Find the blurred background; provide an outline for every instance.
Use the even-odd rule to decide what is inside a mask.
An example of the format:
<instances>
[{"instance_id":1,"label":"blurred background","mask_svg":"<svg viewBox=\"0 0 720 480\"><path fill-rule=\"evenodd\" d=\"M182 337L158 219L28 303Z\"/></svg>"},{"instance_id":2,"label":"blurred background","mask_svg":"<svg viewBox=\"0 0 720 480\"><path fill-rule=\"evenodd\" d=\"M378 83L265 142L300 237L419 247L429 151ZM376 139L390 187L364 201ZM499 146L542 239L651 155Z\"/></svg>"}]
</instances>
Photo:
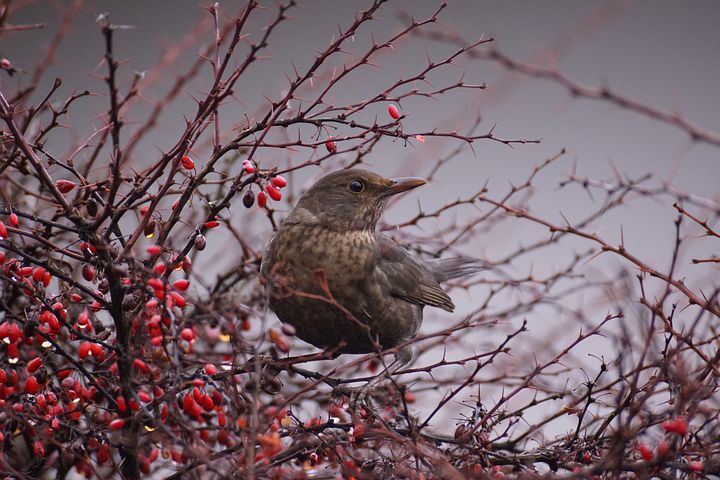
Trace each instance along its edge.
<instances>
[{"instance_id":1,"label":"blurred background","mask_svg":"<svg viewBox=\"0 0 720 480\"><path fill-rule=\"evenodd\" d=\"M614 245L620 244L658 270L669 271L673 254L677 212L672 206L679 196L696 200L686 207L715 225L719 213L720 169L717 146L694 140L681 128L605 101L575 97L557 82L509 70L496 59L463 56L404 89L432 90L461 81L487 88L456 90L429 98L413 97L400 103L405 132L456 131L464 135L490 132L502 139L540 142L506 144L486 139L467 144L454 138L426 138L424 142L383 139L365 160L364 167L392 176L429 176L439 159L450 158L428 185L405 196L385 215L385 227L405 222L419 211L431 212L459 198L469 198L485 185L489 197L500 200L513 186L525 183L535 166L565 150L562 156L537 174L522 205L536 215L556 224L577 223L603 208L607 190L639 179L649 195L630 193L619 206L601 214L585 228ZM720 132L720 28L720 4L714 2L634 1L587 2L565 1L450 1L436 23L427 29L461 42L493 37L494 41L475 49L480 53L496 48L510 59L561 72L563 78L594 88L607 88L615 94L678 116L705 131ZM47 148L62 152L103 124L99 119L107 109L103 39L95 19L104 12L120 27L115 36L115 52L124 62L119 71L121 91L127 91L135 72L145 72L146 80L125 119L124 135L132 135L176 79L192 65L214 36L211 17L198 1L128 1L18 2L13 23L45 23L48 28L6 33L0 45L0 56L10 59L18 74L0 77L3 90L15 90L44 56L69 10L77 7L77 17L71 22L42 83L28 103L42 99L56 76L64 80L57 99L88 89L98 95L77 103L65 119L73 134L48 138ZM274 34L268 54L249 70L221 111L224 141L272 100L281 98L295 69L306 70L318 53L370 3L303 0ZM558 353L563 335L577 336L579 324L595 324L615 307L607 285L554 296L561 308L551 302L514 315L455 342L469 352L491 348L525 318L533 338L514 357L516 373L536 361L546 361ZM436 62L455 52L459 45L420 35L399 40L331 91L326 99L337 104L356 102L424 69L429 59ZM129 162L138 171L173 146L213 76L206 64L184 92L164 110L155 127L142 138ZM471 237L449 250L495 262L534 242L549 238L548 230L530 222L510 219L479 226ZM326 75L352 61L374 41L381 43L404 28L409 18L424 19L438 9L438 1L389 1L347 46L347 53L329 58ZM598 244L569 237L542 249L515 256L502 265L500 277L552 276ZM701 227L688 227L675 272L698 292L720 275L717 263L692 264L691 259L718 255L718 244L703 236ZM401 230L410 245L421 239L429 251L453 237L442 235L446 226L464 224L490 211L486 203L459 207ZM587 256L575 271L594 281L620 284L639 270L614 255ZM428 312L422 332L432 332L476 309L491 287L480 281L466 291L455 289L453 296L460 309L454 314ZM195 265L207 285L231 263L233 252L222 232L212 232L205 252ZM236 197L231 220L259 252L272 231L263 214L243 209ZM317 158L315 152L291 148L260 151L256 159L261 166L284 168ZM341 154L317 167L309 167L289 175L289 191L297 194L325 172L348 164L353 158ZM262 2L268 9L251 19L248 32L255 41L276 13L276 2ZM389 121L384 104L373 104L355 117L360 122ZM533 294L532 286L495 299L488 309L488 319L514 298ZM273 138L312 138L314 130L288 129ZM225 20L243 10L241 2L220 3ZM600 339L575 355L604 353L609 344ZM194 146L193 155L200 160L211 152L208 142ZM297 196L290 195L277 204L279 219ZM556 288L572 288L576 279L568 278ZM305 351L301 341L293 342L293 353ZM340 139L350 132L340 127L333 135ZM647 284L651 291L664 288L659 282ZM634 329L643 315L628 320ZM567 312L582 309L584 319ZM576 367L588 359L577 357Z\"/></svg>"}]
</instances>

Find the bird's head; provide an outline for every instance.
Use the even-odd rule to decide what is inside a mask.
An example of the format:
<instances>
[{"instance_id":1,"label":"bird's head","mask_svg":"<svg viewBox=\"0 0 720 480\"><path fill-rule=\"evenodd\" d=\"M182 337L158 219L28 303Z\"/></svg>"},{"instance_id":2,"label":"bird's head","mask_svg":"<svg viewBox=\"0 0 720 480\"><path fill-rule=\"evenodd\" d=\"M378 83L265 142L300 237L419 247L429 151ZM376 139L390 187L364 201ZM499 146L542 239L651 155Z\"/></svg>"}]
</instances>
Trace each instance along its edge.
<instances>
[{"instance_id":1,"label":"bird's head","mask_svg":"<svg viewBox=\"0 0 720 480\"><path fill-rule=\"evenodd\" d=\"M334 230L344 231L353 230L373 230L390 197L427 183L424 179L416 178L405 178L389 179L369 171L357 169L346 169L328 174L315 183L306 193L302 195L290 216L289 220L302 223L317 223Z\"/></svg>"}]
</instances>

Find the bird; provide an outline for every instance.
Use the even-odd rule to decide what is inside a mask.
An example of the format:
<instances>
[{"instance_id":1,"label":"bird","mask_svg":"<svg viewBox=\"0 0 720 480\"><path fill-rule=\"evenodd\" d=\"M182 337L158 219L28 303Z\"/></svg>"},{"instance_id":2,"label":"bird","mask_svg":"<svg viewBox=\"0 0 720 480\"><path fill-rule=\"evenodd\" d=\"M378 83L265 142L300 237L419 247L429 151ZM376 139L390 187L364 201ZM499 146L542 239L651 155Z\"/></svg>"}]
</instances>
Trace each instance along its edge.
<instances>
[{"instance_id":1,"label":"bird","mask_svg":"<svg viewBox=\"0 0 720 480\"><path fill-rule=\"evenodd\" d=\"M377 232L377 224L390 198L426 184L426 180L414 177L389 179L368 170L346 169L330 173L321 178L300 197L269 241L260 268L271 308L282 322L292 325L298 338L316 347L332 351L334 355L379 352L401 346L415 336L422 322L424 307L429 306L452 312L456 305L439 283L450 279L472 274L485 268L482 262L464 257L425 260L417 258L386 235Z\"/></svg>"}]
</instances>

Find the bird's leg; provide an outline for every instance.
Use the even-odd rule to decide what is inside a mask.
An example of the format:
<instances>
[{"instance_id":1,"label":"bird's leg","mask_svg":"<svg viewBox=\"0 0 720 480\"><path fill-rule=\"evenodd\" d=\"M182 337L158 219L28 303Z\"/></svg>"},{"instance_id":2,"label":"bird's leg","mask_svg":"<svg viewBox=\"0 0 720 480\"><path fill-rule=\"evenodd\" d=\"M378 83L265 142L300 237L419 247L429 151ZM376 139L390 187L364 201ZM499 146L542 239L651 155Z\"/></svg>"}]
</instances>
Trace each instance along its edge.
<instances>
[{"instance_id":1,"label":"bird's leg","mask_svg":"<svg viewBox=\"0 0 720 480\"><path fill-rule=\"evenodd\" d=\"M380 410L377 403L373 397L373 393L379 390L382 385L386 382L392 382L391 377L398 369L408 363L412 356L412 351L408 346L398 351L395 355L395 360L384 368L377 376L366 383L366 384L359 387L349 389L350 393L350 400L349 407L354 411L359 405L364 407L370 411L370 413L378 418L382 418Z\"/></svg>"}]
</instances>

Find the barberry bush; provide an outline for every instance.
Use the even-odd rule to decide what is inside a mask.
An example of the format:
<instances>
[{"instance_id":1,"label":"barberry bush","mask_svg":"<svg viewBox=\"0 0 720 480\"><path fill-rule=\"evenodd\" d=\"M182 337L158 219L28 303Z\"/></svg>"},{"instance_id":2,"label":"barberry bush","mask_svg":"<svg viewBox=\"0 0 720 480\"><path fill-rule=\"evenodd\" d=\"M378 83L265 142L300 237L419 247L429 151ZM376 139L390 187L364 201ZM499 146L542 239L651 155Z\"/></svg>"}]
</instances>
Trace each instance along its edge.
<instances>
[{"instance_id":1,"label":"barberry bush","mask_svg":"<svg viewBox=\"0 0 720 480\"><path fill-rule=\"evenodd\" d=\"M96 80L64 90L63 79L47 80L58 47L84 7L79 1L62 9L54 38L37 65L13 56L14 46L41 24L12 22L23 6L2 5L0 84L0 469L6 478L466 478L547 477L708 478L720 474L718 257L695 254L694 235L720 245L718 200L621 174L609 179L595 179L554 169L569 156L564 150L544 160L532 151L540 139L513 137L510 129L476 113L459 128L443 128L412 112L487 89L482 80L472 82L461 67L484 59L521 74L554 82L575 96L606 102L689 134L694 141L717 149L719 136L680 117L605 89L594 89L541 66L519 62L497 50L490 36L469 41L443 27L444 3L421 15L401 14L394 30L373 28L388 15L387 0L375 0L339 24L337 31L306 63L293 63L278 89L247 91L255 72L274 60L275 40L305 2L289 1L267 5L250 0L235 12L217 4L204 7L205 18L142 74L116 52L132 30L105 13L97 18L95 36L103 48ZM434 180L467 176L454 162L492 145L522 149L537 160L525 169L523 181L494 191L478 178L474 192L457 192L454 200L404 209L400 229L389 233L416 254L431 257L458 254L481 256L493 268L453 286L453 296L468 291L466 313L443 316L410 342L417 354L408 365L391 366L392 353L338 357L310 348L269 313L259 271L264 245L309 178L334 169L379 164L373 155L387 143L413 152L413 161L385 159L385 170L404 170ZM647 198L669 206L674 233L670 257L655 265L595 227L619 208ZM531 209L544 174L562 191L588 192L598 200L580 218L556 220ZM400 62L396 48L423 42L440 45L439 53L398 73L387 66ZM526 240L490 256L476 246L491 231L518 232ZM709 268L698 281L685 281L687 263ZM609 270L588 270L598 256L617 260ZM553 266L538 273L527 263L550 256Z\"/></svg>"}]
</instances>

